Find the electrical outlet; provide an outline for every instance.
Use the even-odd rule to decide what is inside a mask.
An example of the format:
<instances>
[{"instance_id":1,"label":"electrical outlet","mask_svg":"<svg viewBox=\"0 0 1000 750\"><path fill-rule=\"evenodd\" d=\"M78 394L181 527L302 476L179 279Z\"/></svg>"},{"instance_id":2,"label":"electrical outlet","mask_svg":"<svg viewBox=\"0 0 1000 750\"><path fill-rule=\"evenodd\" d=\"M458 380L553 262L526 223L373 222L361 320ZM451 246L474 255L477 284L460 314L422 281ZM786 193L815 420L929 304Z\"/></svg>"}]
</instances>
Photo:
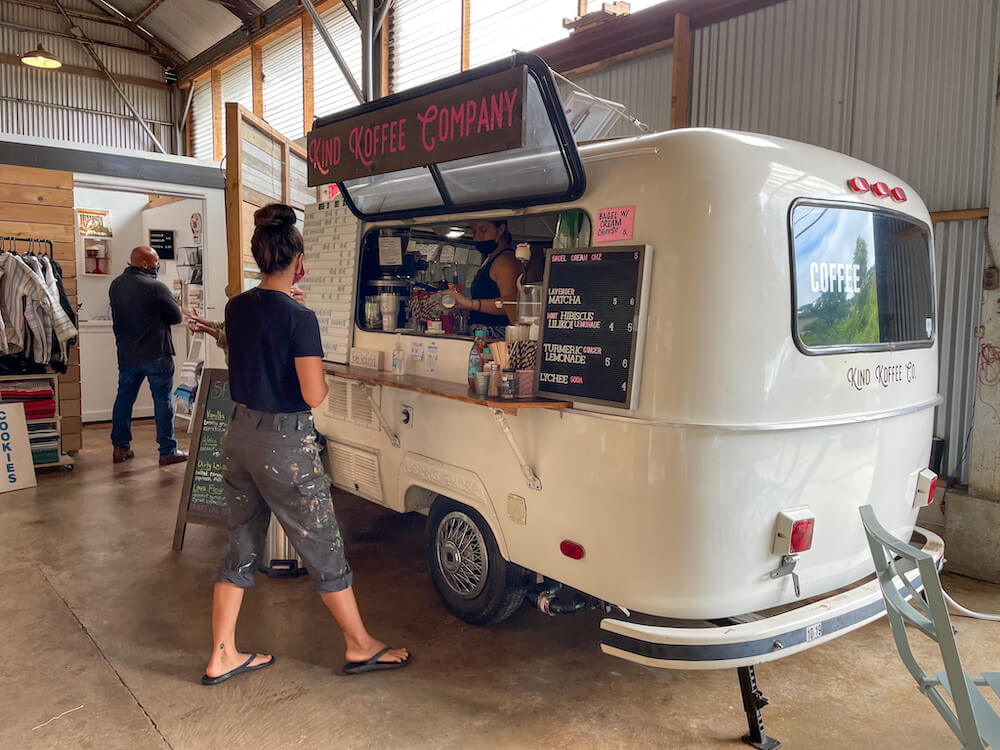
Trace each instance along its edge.
<instances>
[{"instance_id":1,"label":"electrical outlet","mask_svg":"<svg viewBox=\"0 0 1000 750\"><path fill-rule=\"evenodd\" d=\"M408 405L402 405L400 412L400 420L402 425L413 429L413 407Z\"/></svg>"}]
</instances>

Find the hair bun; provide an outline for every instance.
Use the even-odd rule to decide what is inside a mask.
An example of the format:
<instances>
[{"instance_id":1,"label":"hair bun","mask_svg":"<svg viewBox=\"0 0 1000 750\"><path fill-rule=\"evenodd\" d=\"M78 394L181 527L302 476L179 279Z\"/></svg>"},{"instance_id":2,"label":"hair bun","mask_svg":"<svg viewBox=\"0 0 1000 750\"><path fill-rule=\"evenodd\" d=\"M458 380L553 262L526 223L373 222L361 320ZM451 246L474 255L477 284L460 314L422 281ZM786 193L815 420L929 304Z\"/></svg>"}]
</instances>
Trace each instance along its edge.
<instances>
[{"instance_id":1,"label":"hair bun","mask_svg":"<svg viewBox=\"0 0 1000 750\"><path fill-rule=\"evenodd\" d=\"M265 206L257 210L254 214L254 222L256 227L291 227L295 225L297 218L293 208L283 204L274 203Z\"/></svg>"}]
</instances>

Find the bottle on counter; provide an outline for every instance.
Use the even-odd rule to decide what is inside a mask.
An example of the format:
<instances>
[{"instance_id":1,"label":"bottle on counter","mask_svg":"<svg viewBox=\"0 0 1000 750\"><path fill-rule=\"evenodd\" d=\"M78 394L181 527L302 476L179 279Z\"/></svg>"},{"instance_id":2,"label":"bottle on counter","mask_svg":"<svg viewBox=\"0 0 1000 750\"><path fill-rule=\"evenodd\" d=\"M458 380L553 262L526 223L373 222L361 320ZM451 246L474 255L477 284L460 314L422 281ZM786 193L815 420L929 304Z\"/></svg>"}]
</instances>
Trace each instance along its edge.
<instances>
[{"instance_id":1,"label":"bottle on counter","mask_svg":"<svg viewBox=\"0 0 1000 750\"><path fill-rule=\"evenodd\" d=\"M482 328L478 328L475 332L475 340L470 351L468 369L468 380L470 389L475 388L475 374L482 372L483 352L486 348L486 330Z\"/></svg>"},{"instance_id":2,"label":"bottle on counter","mask_svg":"<svg viewBox=\"0 0 1000 750\"><path fill-rule=\"evenodd\" d=\"M401 375L405 374L405 353L403 347L403 343L401 334L397 334L396 346L392 353L392 362L393 372L397 375Z\"/></svg>"}]
</instances>

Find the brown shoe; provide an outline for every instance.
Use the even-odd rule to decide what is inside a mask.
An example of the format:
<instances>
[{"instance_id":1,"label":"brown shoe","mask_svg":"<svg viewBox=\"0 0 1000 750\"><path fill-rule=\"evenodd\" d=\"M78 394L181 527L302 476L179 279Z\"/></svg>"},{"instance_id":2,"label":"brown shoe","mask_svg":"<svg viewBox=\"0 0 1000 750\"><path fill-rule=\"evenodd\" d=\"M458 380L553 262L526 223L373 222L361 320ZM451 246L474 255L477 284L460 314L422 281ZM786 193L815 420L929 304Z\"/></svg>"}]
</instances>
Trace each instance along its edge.
<instances>
[{"instance_id":1,"label":"brown shoe","mask_svg":"<svg viewBox=\"0 0 1000 750\"><path fill-rule=\"evenodd\" d=\"M131 449L119 446L114 446L113 455L113 463L118 464L134 457L134 453Z\"/></svg>"},{"instance_id":2,"label":"brown shoe","mask_svg":"<svg viewBox=\"0 0 1000 750\"><path fill-rule=\"evenodd\" d=\"M178 451L173 454L159 457L159 466L167 466L188 461L188 454Z\"/></svg>"}]
</instances>

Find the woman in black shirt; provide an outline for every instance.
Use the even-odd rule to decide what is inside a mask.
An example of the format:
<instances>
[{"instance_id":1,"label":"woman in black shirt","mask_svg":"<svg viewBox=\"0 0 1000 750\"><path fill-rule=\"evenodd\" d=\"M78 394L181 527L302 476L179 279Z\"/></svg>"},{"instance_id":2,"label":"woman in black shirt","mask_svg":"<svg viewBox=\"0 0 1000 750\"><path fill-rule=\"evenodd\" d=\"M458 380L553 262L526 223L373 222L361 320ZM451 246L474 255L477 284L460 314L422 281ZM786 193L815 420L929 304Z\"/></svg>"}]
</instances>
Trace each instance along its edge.
<instances>
[{"instance_id":1,"label":"woman in black shirt","mask_svg":"<svg viewBox=\"0 0 1000 750\"><path fill-rule=\"evenodd\" d=\"M275 661L270 655L241 653L235 647L235 630L244 590L252 585L272 512L307 567L315 588L343 631L346 644L346 674L405 666L410 658L406 649L391 649L368 634L359 612L330 493L330 483L320 459L310 407L320 406L326 396L319 326L315 314L292 299L293 278L302 266L303 245L292 207L272 203L256 212L251 248L264 278L258 287L233 298L227 305L225 329L228 341L231 395L237 406L222 448L228 516L228 545L213 596L213 652L202 680L205 685L216 685L242 673L268 667Z\"/></svg>"}]
</instances>

